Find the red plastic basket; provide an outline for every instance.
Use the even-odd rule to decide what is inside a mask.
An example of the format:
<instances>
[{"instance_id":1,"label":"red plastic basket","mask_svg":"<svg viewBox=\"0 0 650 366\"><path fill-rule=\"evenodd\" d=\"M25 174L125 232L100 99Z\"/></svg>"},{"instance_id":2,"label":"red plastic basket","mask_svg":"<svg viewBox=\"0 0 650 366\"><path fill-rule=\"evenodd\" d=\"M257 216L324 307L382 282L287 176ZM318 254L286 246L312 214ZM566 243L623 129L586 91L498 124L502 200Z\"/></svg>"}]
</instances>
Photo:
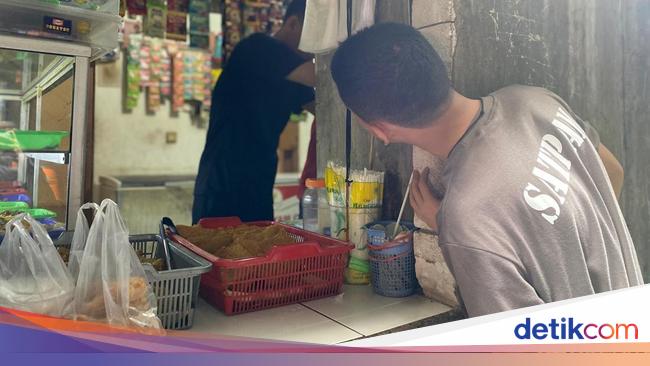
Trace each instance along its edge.
<instances>
[{"instance_id":1,"label":"red plastic basket","mask_svg":"<svg viewBox=\"0 0 650 366\"><path fill-rule=\"evenodd\" d=\"M296 243L274 247L266 256L234 260L218 258L194 245L179 235L170 232L170 239L184 246L213 264L212 270L202 276L200 295L210 303L228 315L254 311L332 296L340 293L342 289L344 272L351 247L348 243L286 225L273 222L250 222L245 224L260 226L278 225L284 228ZM202 219L198 224L205 228L222 228L239 226L243 223L236 217Z\"/></svg>"}]
</instances>

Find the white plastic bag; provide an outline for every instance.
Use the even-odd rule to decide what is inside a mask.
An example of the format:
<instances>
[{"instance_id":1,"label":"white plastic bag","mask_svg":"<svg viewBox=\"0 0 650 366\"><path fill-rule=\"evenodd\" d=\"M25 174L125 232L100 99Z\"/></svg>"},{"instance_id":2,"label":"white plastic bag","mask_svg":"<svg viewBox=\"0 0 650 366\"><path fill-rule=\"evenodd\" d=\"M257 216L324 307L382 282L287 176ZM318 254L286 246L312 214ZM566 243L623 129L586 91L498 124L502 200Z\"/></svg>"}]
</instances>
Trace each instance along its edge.
<instances>
[{"instance_id":1,"label":"white plastic bag","mask_svg":"<svg viewBox=\"0 0 650 366\"><path fill-rule=\"evenodd\" d=\"M117 205L107 198L101 204L90 227L84 252L81 260L74 299L75 319L84 320L100 321L119 326L133 326L160 329L162 325L156 315L156 299L148 283L145 272L128 238L128 230L119 212Z\"/></svg>"},{"instance_id":2,"label":"white plastic bag","mask_svg":"<svg viewBox=\"0 0 650 366\"><path fill-rule=\"evenodd\" d=\"M81 260L84 252L88 235L89 229L88 221L84 213L84 210L91 209L96 213L99 209L99 205L93 202L82 205L77 214L77 219L70 249L68 264L68 268L76 285L76 281L78 277Z\"/></svg>"},{"instance_id":3,"label":"white plastic bag","mask_svg":"<svg viewBox=\"0 0 650 366\"><path fill-rule=\"evenodd\" d=\"M72 278L45 229L39 222L26 213L17 216L6 225L6 234L0 246L0 306L58 317L66 317L71 316L74 291L74 284Z\"/></svg>"}]
</instances>

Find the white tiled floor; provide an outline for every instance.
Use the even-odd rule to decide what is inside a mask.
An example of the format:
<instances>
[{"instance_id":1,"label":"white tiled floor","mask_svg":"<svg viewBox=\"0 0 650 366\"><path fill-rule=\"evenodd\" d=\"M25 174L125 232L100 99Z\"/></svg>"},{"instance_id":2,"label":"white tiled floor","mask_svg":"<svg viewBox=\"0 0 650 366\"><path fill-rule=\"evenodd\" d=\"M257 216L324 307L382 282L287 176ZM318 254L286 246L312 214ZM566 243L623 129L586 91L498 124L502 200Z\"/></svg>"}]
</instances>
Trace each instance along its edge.
<instances>
[{"instance_id":1,"label":"white tiled floor","mask_svg":"<svg viewBox=\"0 0 650 366\"><path fill-rule=\"evenodd\" d=\"M384 297L373 293L371 286L363 286L345 285L343 294L337 296L304 303L304 305L366 336L371 335L446 312L451 310L448 306L432 301L419 295L402 298L396 298Z\"/></svg>"},{"instance_id":2,"label":"white tiled floor","mask_svg":"<svg viewBox=\"0 0 650 366\"><path fill-rule=\"evenodd\" d=\"M193 327L190 331L213 333L225 335L260 338L302 342L326 344L335 344L358 338L362 335L353 331L338 323L300 304L291 305L249 313L230 316L225 315L208 304L201 299L198 305Z\"/></svg>"}]
</instances>

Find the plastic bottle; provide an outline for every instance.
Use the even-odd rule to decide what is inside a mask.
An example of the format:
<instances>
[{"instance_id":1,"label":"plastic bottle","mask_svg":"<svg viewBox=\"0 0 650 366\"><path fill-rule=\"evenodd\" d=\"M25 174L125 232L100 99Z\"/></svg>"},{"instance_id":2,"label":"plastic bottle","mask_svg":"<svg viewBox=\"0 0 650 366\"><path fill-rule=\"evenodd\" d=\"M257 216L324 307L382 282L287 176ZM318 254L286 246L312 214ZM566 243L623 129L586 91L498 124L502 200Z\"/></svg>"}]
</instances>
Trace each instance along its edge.
<instances>
[{"instance_id":1,"label":"plastic bottle","mask_svg":"<svg viewBox=\"0 0 650 366\"><path fill-rule=\"evenodd\" d=\"M323 234L328 226L326 222L329 218L329 210L327 200L327 194L325 188L325 183L323 179L307 179L305 183L306 189L304 192L302 204L303 212L303 229L306 230Z\"/></svg>"}]
</instances>

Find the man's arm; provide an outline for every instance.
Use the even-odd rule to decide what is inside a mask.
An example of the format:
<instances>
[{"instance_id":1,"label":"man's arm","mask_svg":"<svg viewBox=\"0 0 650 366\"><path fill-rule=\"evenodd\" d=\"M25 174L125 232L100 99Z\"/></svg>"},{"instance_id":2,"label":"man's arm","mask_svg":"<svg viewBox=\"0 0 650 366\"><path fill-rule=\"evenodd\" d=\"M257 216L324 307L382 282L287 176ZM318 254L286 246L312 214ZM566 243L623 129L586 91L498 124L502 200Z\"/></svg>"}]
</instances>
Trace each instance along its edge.
<instances>
[{"instance_id":1,"label":"man's arm","mask_svg":"<svg viewBox=\"0 0 650 366\"><path fill-rule=\"evenodd\" d=\"M617 198L619 198L622 190L624 179L624 169L614 155L601 143L598 147L598 152L601 159L608 175L614 191Z\"/></svg>"},{"instance_id":2,"label":"man's arm","mask_svg":"<svg viewBox=\"0 0 650 366\"><path fill-rule=\"evenodd\" d=\"M533 287L525 278L520 267L513 262L501 256L484 250L473 248L458 244L447 244L441 243L441 248L447 263L454 277L467 312L470 317L490 314L544 303Z\"/></svg>"},{"instance_id":3,"label":"man's arm","mask_svg":"<svg viewBox=\"0 0 650 366\"><path fill-rule=\"evenodd\" d=\"M287 79L296 83L306 86L311 87L315 87L315 65L311 59L297 67L292 71L288 74Z\"/></svg>"}]
</instances>

